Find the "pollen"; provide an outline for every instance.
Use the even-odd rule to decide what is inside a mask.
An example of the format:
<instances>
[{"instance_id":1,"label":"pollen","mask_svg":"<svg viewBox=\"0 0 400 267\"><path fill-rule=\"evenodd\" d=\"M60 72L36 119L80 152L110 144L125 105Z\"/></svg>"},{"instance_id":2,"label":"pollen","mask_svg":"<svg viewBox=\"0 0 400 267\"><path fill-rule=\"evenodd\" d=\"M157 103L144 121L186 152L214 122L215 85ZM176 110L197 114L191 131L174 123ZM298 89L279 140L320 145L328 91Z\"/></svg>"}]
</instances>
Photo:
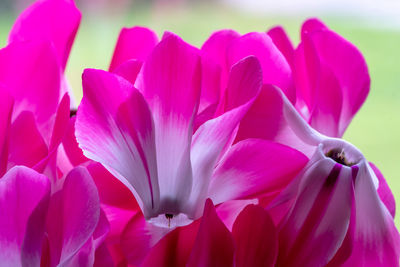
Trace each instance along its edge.
<instances>
[{"instance_id":1,"label":"pollen","mask_svg":"<svg viewBox=\"0 0 400 267\"><path fill-rule=\"evenodd\" d=\"M344 149L340 149L336 148L328 151L325 155L326 156L332 159L336 162L343 165L351 167L350 166L354 165L354 163L353 162L349 162L345 154Z\"/></svg>"},{"instance_id":2,"label":"pollen","mask_svg":"<svg viewBox=\"0 0 400 267\"><path fill-rule=\"evenodd\" d=\"M171 218L172 220L174 215L172 214L171 214L165 214L165 216L168 221L168 227L170 227Z\"/></svg>"}]
</instances>

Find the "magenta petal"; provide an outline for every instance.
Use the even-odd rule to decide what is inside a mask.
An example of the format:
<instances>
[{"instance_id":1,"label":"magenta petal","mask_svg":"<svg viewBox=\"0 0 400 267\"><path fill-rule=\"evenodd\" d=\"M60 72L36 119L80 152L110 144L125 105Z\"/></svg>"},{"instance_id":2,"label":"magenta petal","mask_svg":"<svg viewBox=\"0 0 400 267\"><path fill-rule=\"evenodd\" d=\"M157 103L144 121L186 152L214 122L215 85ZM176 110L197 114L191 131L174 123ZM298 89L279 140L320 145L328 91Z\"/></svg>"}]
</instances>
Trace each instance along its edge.
<instances>
[{"instance_id":1,"label":"magenta petal","mask_svg":"<svg viewBox=\"0 0 400 267\"><path fill-rule=\"evenodd\" d=\"M168 228L159 227L147 222L141 213L137 213L129 222L122 233L120 238L121 242L121 246L125 256L130 264L139 265L144 259L154 245L165 235L173 229Z\"/></svg>"},{"instance_id":2,"label":"magenta petal","mask_svg":"<svg viewBox=\"0 0 400 267\"><path fill-rule=\"evenodd\" d=\"M0 142L0 178L6 172L7 168L9 153L9 148L10 128L14 101L10 94L8 93L6 89L0 86Z\"/></svg>"},{"instance_id":3,"label":"magenta petal","mask_svg":"<svg viewBox=\"0 0 400 267\"><path fill-rule=\"evenodd\" d=\"M122 146L124 144L129 147L128 153L124 155L124 159L132 166L127 168L117 166L115 170L125 177L135 190L143 203L142 209L146 217L156 210L159 203L159 185L157 171L155 139L154 126L151 113L148 106L140 92L135 90L127 101L122 103L117 113L116 122L123 137L120 141ZM126 164L124 161L120 165ZM115 165L115 162L109 164ZM136 167L134 163L138 164Z\"/></svg>"},{"instance_id":4,"label":"magenta petal","mask_svg":"<svg viewBox=\"0 0 400 267\"><path fill-rule=\"evenodd\" d=\"M87 168L93 178L99 193L100 200L102 204L110 205L124 209L134 210L138 210L139 208L135 199L133 195L127 187L104 168L101 164L97 163L92 163L87 166Z\"/></svg>"},{"instance_id":5,"label":"magenta petal","mask_svg":"<svg viewBox=\"0 0 400 267\"><path fill-rule=\"evenodd\" d=\"M256 57L250 56L239 61L233 65L230 71L227 86L222 97L220 104L216 111L218 115L222 113L233 109L237 107L245 104L251 100L254 101L254 99L258 94L262 85L262 72L260 64Z\"/></svg>"},{"instance_id":6,"label":"magenta petal","mask_svg":"<svg viewBox=\"0 0 400 267\"><path fill-rule=\"evenodd\" d=\"M248 138L273 139L283 127L281 121L284 120L283 111L283 101L281 96L278 91L269 85L264 85L262 88L260 93L251 108L241 122L241 125L237 134L236 141L244 140Z\"/></svg>"},{"instance_id":7,"label":"magenta petal","mask_svg":"<svg viewBox=\"0 0 400 267\"><path fill-rule=\"evenodd\" d=\"M47 156L48 152L47 146L37 128L35 121L34 116L31 112L26 111L21 113L15 120L11 127L10 137L9 152L9 166L22 165L29 167L32 167Z\"/></svg>"},{"instance_id":8,"label":"magenta petal","mask_svg":"<svg viewBox=\"0 0 400 267\"><path fill-rule=\"evenodd\" d=\"M381 172L377 167L377 166L370 162L369 164L377 177L379 182L378 190L377 191L380 198L385 205L389 211L393 218L395 217L396 207L395 199L386 181L386 180Z\"/></svg>"},{"instance_id":9,"label":"magenta petal","mask_svg":"<svg viewBox=\"0 0 400 267\"><path fill-rule=\"evenodd\" d=\"M233 266L234 241L232 235L219 218L216 212L212 201L208 199L205 204L204 212L199 229L192 251L188 261L187 266Z\"/></svg>"},{"instance_id":10,"label":"magenta petal","mask_svg":"<svg viewBox=\"0 0 400 267\"><path fill-rule=\"evenodd\" d=\"M280 26L276 26L268 31L267 33L270 37L274 43L275 45L281 52L285 57L287 61L292 68L293 70L293 66L294 48L289 38L284 29Z\"/></svg>"},{"instance_id":11,"label":"magenta petal","mask_svg":"<svg viewBox=\"0 0 400 267\"><path fill-rule=\"evenodd\" d=\"M61 101L56 112L52 133L49 145L49 150L53 150L57 149L65 135L68 128L68 126L70 118L70 98L68 94L65 94L61 100Z\"/></svg>"},{"instance_id":12,"label":"magenta petal","mask_svg":"<svg viewBox=\"0 0 400 267\"><path fill-rule=\"evenodd\" d=\"M115 266L109 250L106 243L102 243L100 247L96 249L94 261L94 267L111 267Z\"/></svg>"},{"instance_id":13,"label":"magenta petal","mask_svg":"<svg viewBox=\"0 0 400 267\"><path fill-rule=\"evenodd\" d=\"M5 174L0 180L0 248L0 261L6 266L20 266L30 264L39 265L44 235L44 229L47 207L50 195L50 183L47 177L25 167L14 167Z\"/></svg>"},{"instance_id":14,"label":"magenta petal","mask_svg":"<svg viewBox=\"0 0 400 267\"><path fill-rule=\"evenodd\" d=\"M351 43L332 31L328 30L320 30L308 35L318 55L321 64L328 67L335 76L342 89L343 101L339 129L339 136L341 136L344 132L351 120L364 102L369 92L370 84L370 79L366 63L360 51Z\"/></svg>"},{"instance_id":15,"label":"magenta petal","mask_svg":"<svg viewBox=\"0 0 400 267\"><path fill-rule=\"evenodd\" d=\"M320 68L318 88L316 92L316 102L311 115L309 119L309 124L315 129L321 133L330 136L336 137L340 136L340 131L339 131L343 97L340 85L331 70L322 65L321 64Z\"/></svg>"},{"instance_id":16,"label":"magenta petal","mask_svg":"<svg viewBox=\"0 0 400 267\"><path fill-rule=\"evenodd\" d=\"M233 41L228 48L228 61L231 66L241 59L252 54L257 57L262 67L263 75L263 82L267 84L272 84L277 86L282 89L289 99L293 102L295 102L295 90L293 85L292 72L290 66L283 55L275 45L270 37L265 33L258 33L254 32L245 35Z\"/></svg>"},{"instance_id":17,"label":"magenta petal","mask_svg":"<svg viewBox=\"0 0 400 267\"><path fill-rule=\"evenodd\" d=\"M356 208L355 229L353 239L353 249L352 254L343 266L355 266L357 265L370 267L375 266L398 266L400 255L400 236L398 231L395 226L393 218L379 197L374 184L373 179L374 173L369 167L366 161L360 166L355 182L355 210Z\"/></svg>"},{"instance_id":18,"label":"magenta petal","mask_svg":"<svg viewBox=\"0 0 400 267\"><path fill-rule=\"evenodd\" d=\"M252 138L257 138L271 140L291 147L302 152L310 158L314 152L315 147L322 139L321 135L311 127L304 120L282 92L280 89L270 85L264 85L258 97L251 108L241 122L241 124L235 142Z\"/></svg>"},{"instance_id":19,"label":"magenta petal","mask_svg":"<svg viewBox=\"0 0 400 267\"><path fill-rule=\"evenodd\" d=\"M198 113L200 113L206 110L211 106L219 102L221 91L221 77L222 73L221 71L221 67L214 62L214 59L207 58L206 56L202 56L202 77L201 94Z\"/></svg>"},{"instance_id":20,"label":"magenta petal","mask_svg":"<svg viewBox=\"0 0 400 267\"><path fill-rule=\"evenodd\" d=\"M102 71L86 70L83 77L84 96L78 111L76 125L76 136L79 144L87 157L101 163L137 195L137 199L146 216L151 216L154 209L158 203L157 166L155 162L154 132L152 118L149 108L142 95L134 88L132 84L117 75Z\"/></svg>"},{"instance_id":21,"label":"magenta petal","mask_svg":"<svg viewBox=\"0 0 400 267\"><path fill-rule=\"evenodd\" d=\"M134 84L139 73L141 69L143 63L140 61L132 59L133 60L128 60L118 66L113 72L117 74Z\"/></svg>"},{"instance_id":22,"label":"magenta petal","mask_svg":"<svg viewBox=\"0 0 400 267\"><path fill-rule=\"evenodd\" d=\"M276 143L264 140L254 139L247 139L236 144L229 150L215 171L209 187L209 195L215 203L220 203L230 199L249 198L261 193L267 193L271 194L276 193L283 189L298 173L305 165L308 160L303 154L289 147Z\"/></svg>"},{"instance_id":23,"label":"magenta petal","mask_svg":"<svg viewBox=\"0 0 400 267\"><path fill-rule=\"evenodd\" d=\"M316 31L327 29L327 26L320 21L320 20L316 18L312 18L307 20L303 23L301 30L301 39L303 39L305 35L312 33Z\"/></svg>"},{"instance_id":24,"label":"magenta petal","mask_svg":"<svg viewBox=\"0 0 400 267\"><path fill-rule=\"evenodd\" d=\"M290 211L279 227L279 249L278 264L284 266L290 266L298 264L301 266L325 266L335 255L342 244L348 230L354 197L352 172L351 168L335 163L330 159L321 159L315 163L311 160L301 176L302 179L297 190L296 200Z\"/></svg>"},{"instance_id":25,"label":"magenta petal","mask_svg":"<svg viewBox=\"0 0 400 267\"><path fill-rule=\"evenodd\" d=\"M230 80L221 109L224 108L228 111L216 118L208 121L201 125L194 135L192 140L191 159L193 174L193 182L190 205L197 206L197 216L191 215L196 218L201 215L201 207L198 203L204 203L206 198L209 181L217 161L224 153L233 140L235 133L240 121L249 109L256 97L261 86L262 79L260 67L256 58L252 57L248 57L233 66Z\"/></svg>"},{"instance_id":26,"label":"magenta petal","mask_svg":"<svg viewBox=\"0 0 400 267\"><path fill-rule=\"evenodd\" d=\"M228 80L228 75L231 67L227 59L227 49L231 42L236 39L240 37L240 34L232 30L222 30L214 33L206 40L201 49L203 64L203 79L202 96L210 96L214 95L214 97L219 96L221 90L224 90ZM217 77L209 75L213 68L214 69L214 73ZM216 80L209 81L214 78ZM218 84L210 84L213 82ZM216 92L214 90L220 90Z\"/></svg>"},{"instance_id":27,"label":"magenta petal","mask_svg":"<svg viewBox=\"0 0 400 267\"><path fill-rule=\"evenodd\" d=\"M94 262L94 256L95 250L92 238L91 238L86 241L86 242L79 250L79 251L70 258L66 260L62 263L62 266L93 266Z\"/></svg>"},{"instance_id":28,"label":"magenta petal","mask_svg":"<svg viewBox=\"0 0 400 267\"><path fill-rule=\"evenodd\" d=\"M259 199L246 199L242 200L232 200L226 201L220 204L216 207L216 211L218 215L218 216L223 222L228 229L228 230L232 231L232 228L235 221L237 217L243 209L247 206L251 204L257 205L259 201L257 200Z\"/></svg>"},{"instance_id":29,"label":"magenta petal","mask_svg":"<svg viewBox=\"0 0 400 267\"><path fill-rule=\"evenodd\" d=\"M61 252L60 263L67 261L72 257L91 239L99 220L100 212L100 206L98 193L95 185L90 175L86 169L82 167L77 167L68 174L63 185L62 194L63 199L61 208L63 221L62 250ZM49 214L49 216L60 216L60 214Z\"/></svg>"},{"instance_id":30,"label":"magenta petal","mask_svg":"<svg viewBox=\"0 0 400 267\"><path fill-rule=\"evenodd\" d=\"M67 157L72 166L76 166L89 160L83 155L83 151L80 149L75 136L75 131L76 115L69 120L65 135L62 141L62 144Z\"/></svg>"},{"instance_id":31,"label":"magenta petal","mask_svg":"<svg viewBox=\"0 0 400 267\"><path fill-rule=\"evenodd\" d=\"M33 40L41 40L53 43L59 60L64 70L66 65L71 48L80 23L81 16L80 12L75 5L73 0L40 0L35 3L25 10L17 19L9 35L9 42L15 42Z\"/></svg>"},{"instance_id":32,"label":"magenta petal","mask_svg":"<svg viewBox=\"0 0 400 267\"><path fill-rule=\"evenodd\" d=\"M211 59L221 67L222 71L228 73L230 66L228 66L226 51L231 42L236 39L240 37L240 34L232 30L219 30L221 31L214 32L203 45L201 49L202 55L208 59Z\"/></svg>"},{"instance_id":33,"label":"magenta petal","mask_svg":"<svg viewBox=\"0 0 400 267\"><path fill-rule=\"evenodd\" d=\"M114 71L117 67L126 61L132 59L140 60L141 61L145 61L147 57L153 49L158 43L158 38L156 34L151 30L147 28L141 27L135 27L131 28L123 28L121 31L115 48L113 57L110 66L110 71Z\"/></svg>"},{"instance_id":34,"label":"magenta petal","mask_svg":"<svg viewBox=\"0 0 400 267\"><path fill-rule=\"evenodd\" d=\"M189 197L192 178L190 159L190 148L193 129L193 121L198 109L201 85L201 68L199 50L182 41L178 36L169 33L154 49L145 62L136 84L139 89L143 94L151 110L154 120L158 177L161 199L169 198L169 202L183 203Z\"/></svg>"},{"instance_id":35,"label":"magenta petal","mask_svg":"<svg viewBox=\"0 0 400 267\"><path fill-rule=\"evenodd\" d=\"M46 127L57 108L60 90L60 70L57 57L53 47L48 43L24 42L22 43L13 43L0 50L0 83L2 83L9 89L9 93L14 97L15 103L13 117L14 119L24 110L33 112L40 131L46 137Z\"/></svg>"},{"instance_id":36,"label":"magenta petal","mask_svg":"<svg viewBox=\"0 0 400 267\"><path fill-rule=\"evenodd\" d=\"M189 225L183 227L179 227L175 229L171 232L166 235L150 250L141 266L146 267L154 267L152 266L167 267L171 266L178 267L182 267L186 265L194 244L200 223L200 220L197 220Z\"/></svg>"},{"instance_id":37,"label":"magenta petal","mask_svg":"<svg viewBox=\"0 0 400 267\"><path fill-rule=\"evenodd\" d=\"M254 266L274 266L277 257L278 247L278 237L276 228L268 212L259 206L252 205L248 205L238 216L233 226L232 234L234 238L236 246L235 253L235 266L239 267Z\"/></svg>"}]
</instances>

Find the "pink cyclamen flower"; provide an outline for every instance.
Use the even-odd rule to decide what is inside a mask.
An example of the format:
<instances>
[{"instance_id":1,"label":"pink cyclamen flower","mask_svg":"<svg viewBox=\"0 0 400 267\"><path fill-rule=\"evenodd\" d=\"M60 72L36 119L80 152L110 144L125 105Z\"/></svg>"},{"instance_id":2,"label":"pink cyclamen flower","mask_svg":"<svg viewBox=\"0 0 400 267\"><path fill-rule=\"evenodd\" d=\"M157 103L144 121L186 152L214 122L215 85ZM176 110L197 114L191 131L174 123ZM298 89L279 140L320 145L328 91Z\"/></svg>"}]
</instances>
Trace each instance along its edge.
<instances>
[{"instance_id":1,"label":"pink cyclamen flower","mask_svg":"<svg viewBox=\"0 0 400 267\"><path fill-rule=\"evenodd\" d=\"M200 217L205 200L209 197L217 204L230 200L248 198L271 188L281 188L306 164L306 158L302 154L287 147L260 140L248 140L240 142L233 147L229 147L235 135L238 124L258 94L262 78L258 61L253 57L244 58L232 67L224 102L220 108L221 115L200 125L195 133L193 129L200 96L201 74L201 59L199 51L172 34L168 34L153 50L144 62L136 82L137 89L129 82L118 75L98 70L86 70L83 76L84 97L78 110L76 126L77 139L86 156L101 163L124 184L128 187L135 196L143 213L134 217L123 232L123 238L130 262L137 263L160 238L175 227L185 225ZM285 166L278 163L289 159L291 164Z\"/></svg>"},{"instance_id":2,"label":"pink cyclamen flower","mask_svg":"<svg viewBox=\"0 0 400 267\"><path fill-rule=\"evenodd\" d=\"M278 227L280 245L279 250L278 264L285 266L292 266L293 264L312 265L340 264L346 266L362 263L363 266L397 266L400 254L400 236L394 224L394 199L383 177L374 165L370 164L358 149L344 140L325 136L310 127L280 90L271 86L264 88L264 93L272 103L270 111L277 116L269 122L280 126L271 128L269 138L287 145L294 146L311 158L307 165L285 190L267 206Z\"/></svg>"}]
</instances>

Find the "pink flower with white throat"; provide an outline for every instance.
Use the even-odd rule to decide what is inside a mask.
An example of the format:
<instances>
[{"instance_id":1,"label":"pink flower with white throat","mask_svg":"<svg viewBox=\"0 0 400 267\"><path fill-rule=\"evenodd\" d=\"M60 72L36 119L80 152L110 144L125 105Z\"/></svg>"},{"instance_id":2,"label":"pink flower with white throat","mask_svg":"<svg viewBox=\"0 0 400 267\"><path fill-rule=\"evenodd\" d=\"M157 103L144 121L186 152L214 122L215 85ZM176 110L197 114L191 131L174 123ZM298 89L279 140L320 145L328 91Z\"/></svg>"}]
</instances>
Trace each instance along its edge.
<instances>
[{"instance_id":1,"label":"pink flower with white throat","mask_svg":"<svg viewBox=\"0 0 400 267\"><path fill-rule=\"evenodd\" d=\"M254 57L245 58L232 67L224 101L219 108L220 112L219 116L200 125L194 133L193 129L199 103L201 78L201 61L199 50L185 43L178 37L169 33L153 50L145 61L134 86L119 75L97 70L86 70L83 76L84 96L77 115L76 130L77 139L86 156L101 163L124 184L128 187L135 196L143 213L135 216L127 226L123 234L123 243L130 256L129 261L137 264L145 256L146 250L151 247L166 233L176 227L186 225L201 216L206 198L210 198L217 204L230 200L249 198L271 187L279 187L294 176L306 164L306 157L293 149L267 141L259 140L248 140L241 142L230 148L240 121L255 99L261 86L262 76L258 62ZM279 163L290 159L290 164L285 166ZM265 163L266 155L271 159Z\"/></svg>"},{"instance_id":2,"label":"pink flower with white throat","mask_svg":"<svg viewBox=\"0 0 400 267\"><path fill-rule=\"evenodd\" d=\"M349 266L360 263L364 266L397 266L400 254L400 236L394 224L394 199L383 177L374 165L370 164L358 149L344 140L325 136L310 127L280 90L272 86L264 87L264 93L274 104L269 111L277 115L271 122L279 128L270 127L269 138L275 141L295 147L310 157L310 161L302 171L280 195L267 206L278 226L280 244L279 249L278 264L285 266L290 266L294 264L307 265L319 265L323 266L327 264Z\"/></svg>"}]
</instances>

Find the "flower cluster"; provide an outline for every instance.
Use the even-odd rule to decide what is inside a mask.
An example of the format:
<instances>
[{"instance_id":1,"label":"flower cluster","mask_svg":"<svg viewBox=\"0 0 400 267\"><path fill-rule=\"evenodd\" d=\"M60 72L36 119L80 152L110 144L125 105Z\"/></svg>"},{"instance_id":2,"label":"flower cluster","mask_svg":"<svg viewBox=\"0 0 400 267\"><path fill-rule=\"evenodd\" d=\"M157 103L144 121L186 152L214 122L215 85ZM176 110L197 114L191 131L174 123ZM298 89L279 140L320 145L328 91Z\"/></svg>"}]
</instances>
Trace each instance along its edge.
<instances>
[{"instance_id":1,"label":"flower cluster","mask_svg":"<svg viewBox=\"0 0 400 267\"><path fill-rule=\"evenodd\" d=\"M10 32L8 45L0 51L0 266L399 266L400 236L394 224L395 201L386 181L376 166L369 162L358 149L341 138L348 125L367 97L370 81L366 62L357 48L316 19L309 19L302 26L300 44L295 48L282 28L276 27L266 32L254 32L242 35L232 30L214 32L200 49L192 46L173 33L165 32L161 39L151 30L143 27L124 28L121 32L108 70L86 69L82 75L83 98L76 112L70 100L70 89L64 73L70 50L82 16L72 0L39 0L20 15Z\"/></svg>"}]
</instances>

